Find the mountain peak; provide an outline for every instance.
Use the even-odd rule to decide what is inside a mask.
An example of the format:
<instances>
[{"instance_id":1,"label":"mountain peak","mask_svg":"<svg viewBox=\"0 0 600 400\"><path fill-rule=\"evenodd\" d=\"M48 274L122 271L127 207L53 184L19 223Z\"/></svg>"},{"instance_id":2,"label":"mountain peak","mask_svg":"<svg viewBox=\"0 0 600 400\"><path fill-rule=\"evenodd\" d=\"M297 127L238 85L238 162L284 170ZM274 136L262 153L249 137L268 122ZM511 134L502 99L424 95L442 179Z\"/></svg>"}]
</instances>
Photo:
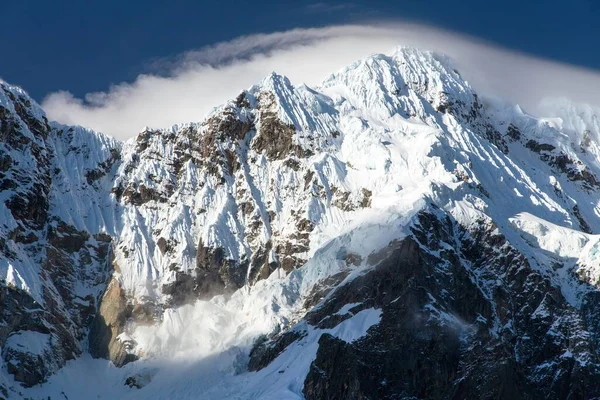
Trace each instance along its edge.
<instances>
[{"instance_id":1,"label":"mountain peak","mask_svg":"<svg viewBox=\"0 0 600 400\"><path fill-rule=\"evenodd\" d=\"M49 130L48 121L43 110L24 90L19 87L10 85L0 81L0 111L4 114L2 118L7 121L9 120L9 115L13 115L10 119L13 123L23 127L19 131L19 135L32 139L36 136L46 136Z\"/></svg>"},{"instance_id":2,"label":"mountain peak","mask_svg":"<svg viewBox=\"0 0 600 400\"><path fill-rule=\"evenodd\" d=\"M64 397L179 397L192 391L208 398L240 397L259 398L290 396L322 399L335 390L334 396L370 398L465 393L471 398L517 392L513 381L531 398L546 398L557 386L569 393L585 387L598 394L598 345L600 312L597 258L600 196L600 159L592 144L576 146L562 125L527 115L514 108L488 109L445 57L411 48L399 48L390 55L374 54L335 72L314 89L274 73L209 114L203 121L143 132L125 144L84 129L47 123L35 104L17 89L2 84L0 118L0 216L0 273L4 279L0 337L3 367L30 390L14 386L12 393ZM113 383L84 394L59 383L79 371L82 365L103 365L98 375ZM172 374L173 360L197 358L200 368ZM86 353L129 367L105 372L105 365L78 358ZM576 131L596 121L586 113L569 126ZM490 375L508 386L482 385ZM441 366L447 374L428 373ZM406 363L397 363L399 348Z\"/></svg>"},{"instance_id":3,"label":"mountain peak","mask_svg":"<svg viewBox=\"0 0 600 400\"><path fill-rule=\"evenodd\" d=\"M355 108L365 110L373 117L384 121L399 115L405 118L416 118L425 120L431 117L431 107L437 110L449 108L453 104L460 104L466 108L471 108L475 100L474 93L470 87L449 65L448 61L443 57L409 47L400 47L391 55L376 54L355 62L327 78L321 86L322 90L329 95L344 98Z\"/></svg>"}]
</instances>

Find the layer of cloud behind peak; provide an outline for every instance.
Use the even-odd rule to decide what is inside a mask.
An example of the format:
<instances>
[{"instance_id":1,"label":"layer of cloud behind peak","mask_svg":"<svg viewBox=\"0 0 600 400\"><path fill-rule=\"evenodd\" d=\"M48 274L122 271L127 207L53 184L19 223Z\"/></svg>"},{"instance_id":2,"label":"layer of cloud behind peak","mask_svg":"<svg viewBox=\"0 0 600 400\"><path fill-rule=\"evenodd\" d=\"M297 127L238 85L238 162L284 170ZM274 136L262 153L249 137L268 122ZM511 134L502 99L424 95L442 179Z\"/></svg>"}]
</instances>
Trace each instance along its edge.
<instances>
[{"instance_id":1,"label":"layer of cloud behind peak","mask_svg":"<svg viewBox=\"0 0 600 400\"><path fill-rule=\"evenodd\" d=\"M596 105L596 94L600 89L600 73L536 58L504 49L461 35L417 24L398 22L378 22L377 24L298 29L275 33L251 35L184 53L171 58L150 61L146 72L132 81L113 85L105 92L91 93L80 99L65 91L49 94L42 103L50 118L63 123L82 125L124 139L132 138L145 126L161 128L184 122L199 121L214 107L235 96L242 90L255 84L272 71L288 76L293 83L315 86L331 73L358 59L374 53L391 53L396 46L404 45L445 53L462 74L479 92L520 104L533 113L542 98L559 96Z\"/></svg>"}]
</instances>

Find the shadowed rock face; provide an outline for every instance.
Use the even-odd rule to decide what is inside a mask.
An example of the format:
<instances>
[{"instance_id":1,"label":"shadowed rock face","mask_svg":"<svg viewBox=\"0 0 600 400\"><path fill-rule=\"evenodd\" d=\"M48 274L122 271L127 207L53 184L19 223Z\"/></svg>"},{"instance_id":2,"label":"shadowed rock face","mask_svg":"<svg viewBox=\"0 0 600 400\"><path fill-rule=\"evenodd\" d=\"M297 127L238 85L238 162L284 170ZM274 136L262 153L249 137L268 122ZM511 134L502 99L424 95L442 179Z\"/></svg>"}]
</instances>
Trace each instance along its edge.
<instances>
[{"instance_id":1,"label":"shadowed rock face","mask_svg":"<svg viewBox=\"0 0 600 400\"><path fill-rule=\"evenodd\" d=\"M244 285L246 282L247 262L240 262L226 258L224 248L211 248L205 246L200 239L196 255L196 267L193 273L185 273L178 271L177 265L173 266L176 281L162 286L162 292L170 297L169 305L176 306L191 303L198 299L209 299L217 294L230 293Z\"/></svg>"},{"instance_id":2,"label":"shadowed rock face","mask_svg":"<svg viewBox=\"0 0 600 400\"><path fill-rule=\"evenodd\" d=\"M81 343L96 313L97 298L92 295L81 297L76 295L74 287L82 281L96 282L102 287L110 272L107 266L110 255L110 238L99 235L91 236L65 224L59 225L49 232L46 256L41 263L42 273L46 280L43 294L43 304L39 303L24 291L11 286L0 285L0 344L3 350L2 357L6 363L8 372L25 386L32 386L44 381L46 377L62 367L65 362L78 356L82 351ZM19 337L27 338L32 337L39 339L45 337L40 343L42 349L40 354L32 354L26 346L21 347Z\"/></svg>"},{"instance_id":3,"label":"shadowed rock face","mask_svg":"<svg viewBox=\"0 0 600 400\"><path fill-rule=\"evenodd\" d=\"M95 358L103 358L111 360L115 366L119 367L138 359L137 355L131 352L131 348L136 344L131 339L120 337L128 323L145 324L154 324L161 309L152 302L139 302L128 297L115 275L113 275L100 301L98 309L89 329L88 346L90 354ZM120 273L118 266L113 259L113 264L116 274Z\"/></svg>"},{"instance_id":4,"label":"shadowed rock face","mask_svg":"<svg viewBox=\"0 0 600 400\"><path fill-rule=\"evenodd\" d=\"M307 399L332 399L417 398L429 399L500 398L523 399L550 398L589 398L600 394L597 337L598 325L590 323L600 316L600 307L590 299L581 311L570 306L559 291L551 286L549 281L531 268L525 258L506 242L489 222L482 221L477 228L466 230L435 208L430 212L422 212L409 237L369 257L376 266L369 272L338 288L319 306L305 316L304 320L316 328L331 329L363 309L374 308L382 310L381 322L371 328L364 337L349 343L327 334L321 336L316 357L305 380L303 392ZM250 368L259 369L267 365L300 336L292 331L277 336L274 340L257 344L251 355ZM345 304L359 303L344 314L337 313Z\"/></svg>"},{"instance_id":5,"label":"shadowed rock face","mask_svg":"<svg viewBox=\"0 0 600 400\"><path fill-rule=\"evenodd\" d=\"M24 386L32 386L43 381L63 365L66 361L74 358L82 352L81 341L85 336L96 312L97 299L91 295L84 298L76 296L72 287L81 279L95 280L102 285L109 273L108 269L94 271L93 266L106 264L110 254L110 241L98 236L90 237L71 228L62 231L62 237L57 233L51 234L46 252L47 256L41 265L43 274L47 280L43 295L43 304L39 303L24 291L10 286L0 286L0 344L3 349L2 356L6 363L8 372L14 375L15 380L22 382ZM32 336L38 339L42 337L47 338L40 343L42 349L40 354L32 354L27 347L12 343L20 343L19 337L28 338Z\"/></svg>"},{"instance_id":6,"label":"shadowed rock face","mask_svg":"<svg viewBox=\"0 0 600 400\"><path fill-rule=\"evenodd\" d=\"M531 139L525 143L525 147L538 154L540 159L558 171L565 174L569 180L581 182L584 187L588 189L597 189L600 185L595 175L590 171L588 167L583 165L580 161L576 161L572 159L565 153L557 150L554 146L546 143L540 143Z\"/></svg>"},{"instance_id":7,"label":"shadowed rock face","mask_svg":"<svg viewBox=\"0 0 600 400\"><path fill-rule=\"evenodd\" d=\"M270 340L266 337L262 337L257 341L250 354L248 366L248 371L257 371L267 366L283 352L285 348L297 340L301 339L304 335L299 332L290 331L282 333L276 340Z\"/></svg>"},{"instance_id":8,"label":"shadowed rock face","mask_svg":"<svg viewBox=\"0 0 600 400\"><path fill-rule=\"evenodd\" d=\"M7 361L7 371L15 376L15 380L22 382L26 386L31 386L43 380L51 367L45 364L50 360L44 355L40 357L32 357L15 349L5 347L8 337L12 334L18 335L20 331L37 332L44 334L50 334L49 328L44 325L44 310L27 293L11 287L4 286L0 288L0 316L2 324L0 326L0 343L2 343L3 353L2 357Z\"/></svg>"},{"instance_id":9,"label":"shadowed rock face","mask_svg":"<svg viewBox=\"0 0 600 400\"><path fill-rule=\"evenodd\" d=\"M127 306L127 300L117 280L113 278L110 283L103 297L97 314L90 329L89 342L89 351L92 356L98 358L106 358L112 360L115 365L119 367L132 360L130 355L126 352L126 343L119 340L118 335L123 332L124 327L130 314L130 310Z\"/></svg>"},{"instance_id":10,"label":"shadowed rock face","mask_svg":"<svg viewBox=\"0 0 600 400\"><path fill-rule=\"evenodd\" d=\"M0 90L10 101L0 108L0 190L6 209L1 222L0 247L0 260L6 265L27 264L29 274L38 275L40 288L19 288L20 278L8 275L8 282L0 281L0 346L7 371L26 387L38 384L82 352L82 342L95 315L98 301L96 293L104 288L109 277L112 239L108 234L79 230L69 222L52 215L52 192L56 179L63 183L69 179L56 177L62 172L55 164L56 142L63 133L51 128L34 104L17 90L7 88L0 82ZM82 151L82 147L71 146L68 150L74 153ZM34 343L35 352L28 348L28 343ZM102 177L89 175L95 181ZM105 172L110 168L103 164Z\"/></svg>"}]
</instances>

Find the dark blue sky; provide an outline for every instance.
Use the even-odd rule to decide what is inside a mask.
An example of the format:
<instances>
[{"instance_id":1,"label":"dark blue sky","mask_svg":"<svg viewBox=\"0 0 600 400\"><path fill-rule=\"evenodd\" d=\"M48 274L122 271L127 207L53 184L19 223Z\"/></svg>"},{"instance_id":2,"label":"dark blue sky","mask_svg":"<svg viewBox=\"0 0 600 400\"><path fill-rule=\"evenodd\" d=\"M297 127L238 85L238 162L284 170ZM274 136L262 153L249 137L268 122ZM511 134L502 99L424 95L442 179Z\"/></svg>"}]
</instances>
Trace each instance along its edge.
<instances>
[{"instance_id":1,"label":"dark blue sky","mask_svg":"<svg viewBox=\"0 0 600 400\"><path fill-rule=\"evenodd\" d=\"M446 0L415 0L330 2L316 6L317 1L219 1L215 2L174 0L120 1L106 0L100 1L62 0L58 2L17 0L0 0L0 77L11 83L20 85L39 101L48 93L57 90L67 90L80 97L87 92L105 90L113 83L133 80L152 59L164 57L247 34L370 20L400 18L453 30L491 41L512 49L594 69L600 69L600 52L596 46L600 37L600 0L530 0L526 1Z\"/></svg>"}]
</instances>

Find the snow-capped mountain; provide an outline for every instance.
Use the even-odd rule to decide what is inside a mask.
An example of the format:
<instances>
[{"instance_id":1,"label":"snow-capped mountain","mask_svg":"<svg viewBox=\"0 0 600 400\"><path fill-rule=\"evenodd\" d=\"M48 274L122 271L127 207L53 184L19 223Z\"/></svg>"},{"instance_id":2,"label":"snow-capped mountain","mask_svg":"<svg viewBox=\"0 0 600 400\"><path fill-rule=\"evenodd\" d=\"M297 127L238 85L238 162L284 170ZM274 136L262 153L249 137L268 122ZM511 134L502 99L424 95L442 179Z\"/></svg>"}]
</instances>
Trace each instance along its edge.
<instances>
[{"instance_id":1,"label":"snow-capped mountain","mask_svg":"<svg viewBox=\"0 0 600 400\"><path fill-rule=\"evenodd\" d=\"M486 104L443 56L402 47L391 55L372 55L330 76L319 87L295 86L285 77L273 74L209 114L203 121L143 132L125 144L86 129L49 122L40 107L20 89L0 82L0 277L0 338L2 370L0 397L15 398L342 398L588 398L600 396L600 234L600 127L594 110L562 101L547 105L552 118L534 118L518 108Z\"/></svg>"}]
</instances>

